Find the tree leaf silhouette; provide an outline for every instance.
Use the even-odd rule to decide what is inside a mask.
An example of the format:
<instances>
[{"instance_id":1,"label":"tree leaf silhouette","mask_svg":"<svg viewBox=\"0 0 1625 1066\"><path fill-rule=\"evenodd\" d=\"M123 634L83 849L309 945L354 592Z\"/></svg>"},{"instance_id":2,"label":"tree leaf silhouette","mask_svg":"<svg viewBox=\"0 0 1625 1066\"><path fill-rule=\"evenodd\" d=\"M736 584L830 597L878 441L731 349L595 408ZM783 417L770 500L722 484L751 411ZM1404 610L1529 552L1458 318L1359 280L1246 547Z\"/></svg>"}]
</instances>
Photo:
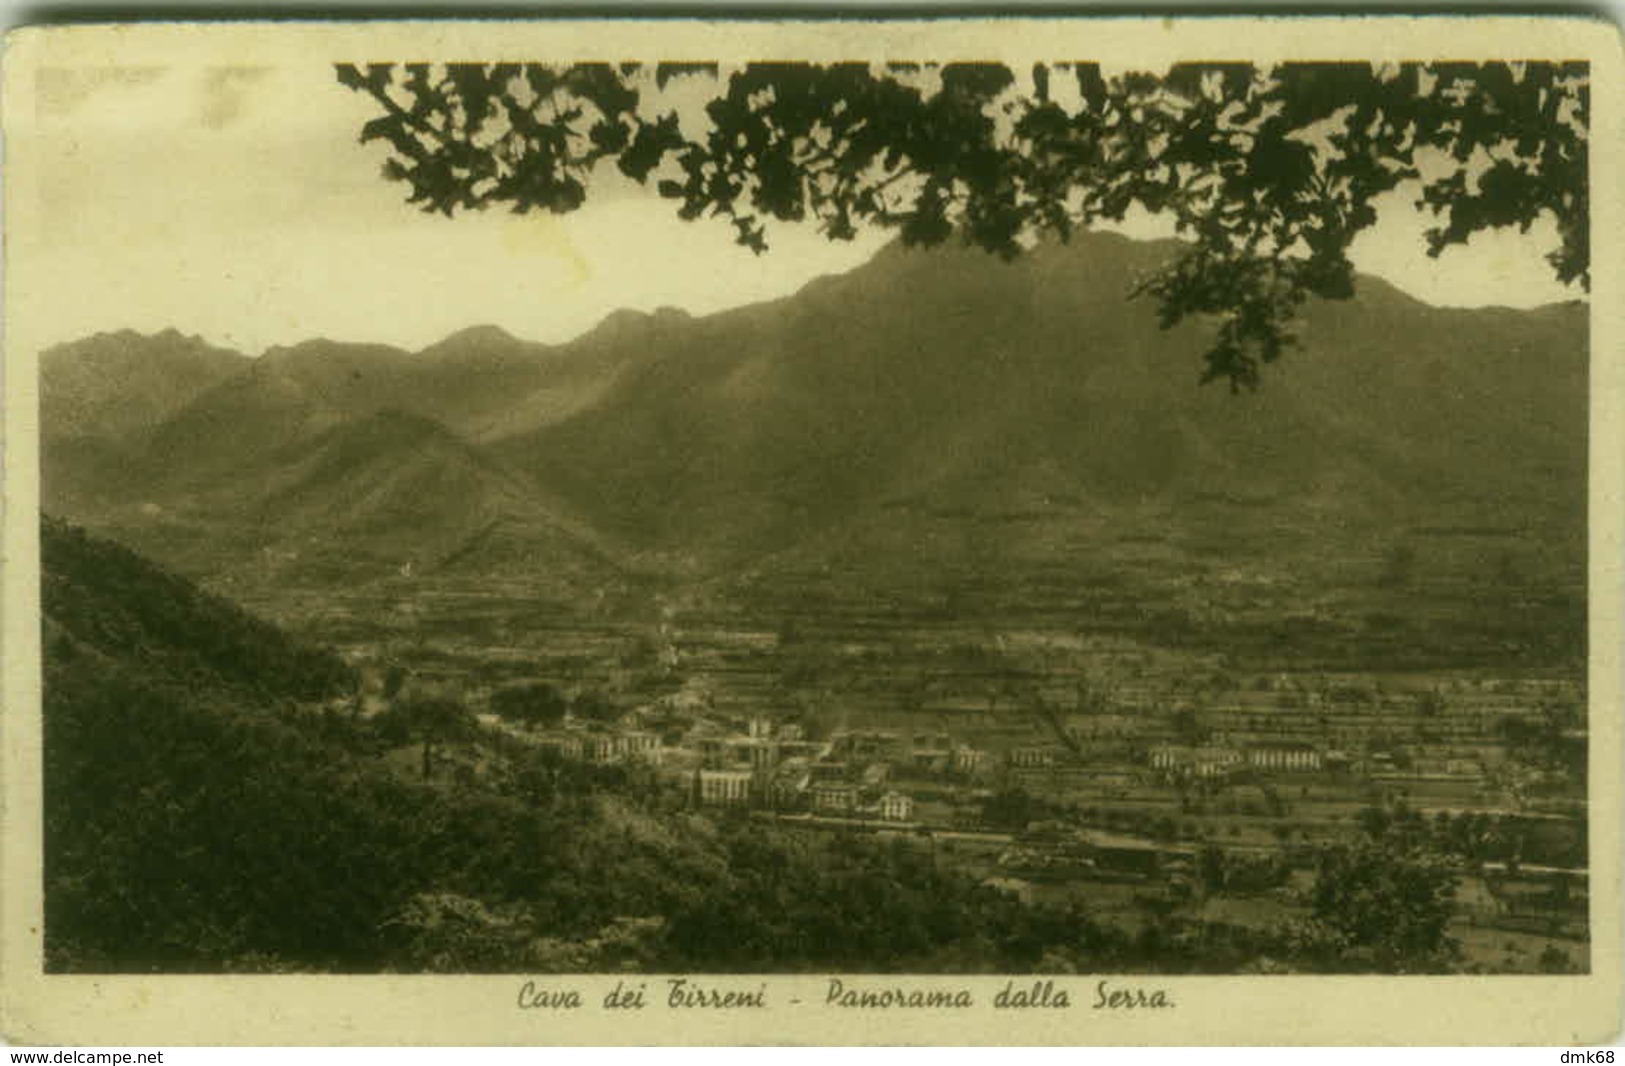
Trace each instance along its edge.
<instances>
[{"instance_id":1,"label":"tree leaf silhouette","mask_svg":"<svg viewBox=\"0 0 1625 1066\"><path fill-rule=\"evenodd\" d=\"M605 162L675 203L681 219L720 218L753 253L768 250L770 223L811 221L831 240L850 240L863 228L890 229L911 245L935 245L953 237L1010 259L1047 235L1065 240L1078 228L1144 211L1171 219L1186 248L1136 291L1155 297L1164 327L1197 315L1217 318L1202 377L1247 389L1293 342L1291 323L1307 298L1343 299L1354 292L1348 247L1378 219L1377 199L1408 182L1421 183L1415 206L1438 220L1425 233L1426 253L1435 256L1485 230L1555 220L1560 246L1547 257L1559 281L1589 288L1589 70L1585 63L1182 63L1163 73L1136 71L1105 77L1094 63L1036 63L1024 79L998 63L752 63L724 74L715 63L534 64L338 65L339 84L370 97L382 112L363 125L360 139L389 146L383 176L408 185L407 201L444 215L494 205L568 213L584 203ZM716 89L702 110L673 108L661 95L682 78L708 79ZM1057 75L1070 73L1073 92L1063 104Z\"/></svg>"}]
</instances>

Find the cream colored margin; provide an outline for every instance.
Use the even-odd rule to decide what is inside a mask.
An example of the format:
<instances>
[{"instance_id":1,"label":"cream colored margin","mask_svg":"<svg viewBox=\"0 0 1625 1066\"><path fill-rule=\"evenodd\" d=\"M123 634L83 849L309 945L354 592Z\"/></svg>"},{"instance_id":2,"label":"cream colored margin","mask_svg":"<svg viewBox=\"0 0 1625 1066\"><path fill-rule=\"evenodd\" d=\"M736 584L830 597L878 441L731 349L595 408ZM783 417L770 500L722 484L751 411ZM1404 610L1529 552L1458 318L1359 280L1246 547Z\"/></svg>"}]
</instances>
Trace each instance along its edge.
<instances>
[{"instance_id":1,"label":"cream colored margin","mask_svg":"<svg viewBox=\"0 0 1625 1066\"><path fill-rule=\"evenodd\" d=\"M842 1010L823 1006L827 978L736 978L706 983L765 990L769 1008L759 1011L673 1011L657 1005L630 1017L596 1007L616 978L546 979L544 987L578 987L589 1005L574 1012L515 1009L519 977L95 977L42 975L36 380L35 353L6 347L5 357L3 718L3 922L0 926L0 1034L14 1043L161 1045L208 1044L626 1044L772 1043L1003 1044L1566 1044L1603 1042L1619 1029L1621 1008L1622 548L1625 544L1625 371L1621 260L1622 93L1620 36L1612 25L1580 18L953 20L929 22L606 22L151 25L23 29L8 36L5 57L6 212L27 210L19 197L41 163L30 154L34 72L43 66L160 65L269 65L327 54L335 61L435 59L768 59L1099 60L1157 70L1179 60L1589 58L1593 73L1593 293L1590 649L1593 973L1584 977L1193 977L1125 981L1169 990L1173 1010L1092 1011L1097 977L1065 978L1075 1004L1068 1011L994 1011L989 1003L1004 979L863 981L872 984L973 985L978 1005L971 1010ZM29 334L9 313L30 272L8 249L5 273L8 335Z\"/></svg>"}]
</instances>

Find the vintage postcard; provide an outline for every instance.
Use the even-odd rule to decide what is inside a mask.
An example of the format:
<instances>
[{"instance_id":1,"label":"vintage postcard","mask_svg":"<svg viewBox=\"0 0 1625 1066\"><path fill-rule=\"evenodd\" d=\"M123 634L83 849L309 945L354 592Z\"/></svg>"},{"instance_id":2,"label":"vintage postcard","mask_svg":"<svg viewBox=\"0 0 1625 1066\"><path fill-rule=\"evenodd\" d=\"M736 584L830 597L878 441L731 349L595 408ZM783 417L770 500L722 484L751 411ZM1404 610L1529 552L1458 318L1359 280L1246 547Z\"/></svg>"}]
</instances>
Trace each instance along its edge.
<instances>
[{"instance_id":1,"label":"vintage postcard","mask_svg":"<svg viewBox=\"0 0 1625 1066\"><path fill-rule=\"evenodd\" d=\"M1560 1044L1609 1041L1620 1025L1622 407L1620 34L1581 18L965 19L149 24L22 29L5 50L4 1037L17 1043L648 1044Z\"/></svg>"}]
</instances>

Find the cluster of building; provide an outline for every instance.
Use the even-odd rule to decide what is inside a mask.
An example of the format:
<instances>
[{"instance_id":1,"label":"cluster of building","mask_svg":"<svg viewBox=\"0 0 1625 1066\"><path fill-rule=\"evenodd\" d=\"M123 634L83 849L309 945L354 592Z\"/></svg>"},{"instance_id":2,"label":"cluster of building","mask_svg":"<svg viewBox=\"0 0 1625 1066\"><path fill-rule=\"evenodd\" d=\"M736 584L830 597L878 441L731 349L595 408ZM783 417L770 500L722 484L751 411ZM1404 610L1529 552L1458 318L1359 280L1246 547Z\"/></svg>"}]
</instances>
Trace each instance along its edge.
<instances>
[{"instance_id":1,"label":"cluster of building","mask_svg":"<svg viewBox=\"0 0 1625 1066\"><path fill-rule=\"evenodd\" d=\"M872 733L840 733L825 740L809 740L800 724L755 717L740 732L708 718L697 721L678 746L668 750L665 768L673 776L691 775L695 798L706 806L767 808L782 811L806 811L825 816L907 822L914 818L914 799L892 785L892 762Z\"/></svg>"},{"instance_id":2,"label":"cluster of building","mask_svg":"<svg viewBox=\"0 0 1625 1066\"><path fill-rule=\"evenodd\" d=\"M1347 768L1349 758L1340 751L1324 751L1310 744L1298 743L1269 744L1263 743L1243 746L1162 744L1150 748L1148 759L1151 769L1171 775L1186 775L1203 779L1224 777L1244 769L1263 772L1312 772L1327 768Z\"/></svg>"},{"instance_id":3,"label":"cluster of building","mask_svg":"<svg viewBox=\"0 0 1625 1066\"><path fill-rule=\"evenodd\" d=\"M1144 881L1159 878L1188 878L1196 851L1193 845L1156 842L1136 837L1055 823L1034 823L998 859L1005 876L1031 881L1086 879L1099 880Z\"/></svg>"},{"instance_id":4,"label":"cluster of building","mask_svg":"<svg viewBox=\"0 0 1625 1066\"><path fill-rule=\"evenodd\" d=\"M659 765L663 752L660 736L650 731L638 729L619 729L600 731L564 727L536 735L534 742L540 747L556 750L562 758L599 765L627 762L641 762L653 765Z\"/></svg>"},{"instance_id":5,"label":"cluster of building","mask_svg":"<svg viewBox=\"0 0 1625 1066\"><path fill-rule=\"evenodd\" d=\"M893 764L919 769L978 774L989 764L986 753L951 743L946 733L904 739L890 731L842 732L823 740L809 739L799 722L776 722L760 716L736 724L697 714L678 736L638 726L636 713L620 725L608 726L568 721L553 729L526 734L530 742L568 759L596 765L639 763L654 767L662 777L687 789L700 804L717 807L747 807L906 823L914 817L914 800L892 784Z\"/></svg>"},{"instance_id":6,"label":"cluster of building","mask_svg":"<svg viewBox=\"0 0 1625 1066\"><path fill-rule=\"evenodd\" d=\"M1242 772L1275 773L1354 772L1375 779L1396 778L1465 781L1483 780L1485 758L1480 752L1453 745L1405 745L1403 751L1370 751L1359 754L1297 742L1262 743L1237 746L1219 744L1197 745L1161 744L1150 747L1146 759L1151 769L1169 778L1220 780Z\"/></svg>"},{"instance_id":7,"label":"cluster of building","mask_svg":"<svg viewBox=\"0 0 1625 1066\"><path fill-rule=\"evenodd\" d=\"M966 743L945 732L873 728L840 730L814 740L799 721L717 713L706 706L686 706L635 710L614 724L567 720L556 728L527 734L534 744L554 749L564 758L590 764L638 763L654 767L660 776L702 805L806 813L823 817L909 823L916 819L916 800L909 783L934 782L985 785L998 778L1023 783L1071 762L1061 744L1030 743L995 753ZM1125 795L1141 782L1142 765L1164 780L1219 782L1254 774L1356 773L1372 778L1483 780L1483 754L1453 737L1437 745L1406 745L1392 753L1376 750L1349 751L1302 737L1267 738L1220 732L1202 744L1162 740L1145 747L1131 743L1115 761L1105 750L1089 762L1092 784L1109 792L1115 774ZM1074 740L1072 747L1106 748L1108 742ZM1289 725L1293 715L1276 712L1278 724Z\"/></svg>"}]
</instances>

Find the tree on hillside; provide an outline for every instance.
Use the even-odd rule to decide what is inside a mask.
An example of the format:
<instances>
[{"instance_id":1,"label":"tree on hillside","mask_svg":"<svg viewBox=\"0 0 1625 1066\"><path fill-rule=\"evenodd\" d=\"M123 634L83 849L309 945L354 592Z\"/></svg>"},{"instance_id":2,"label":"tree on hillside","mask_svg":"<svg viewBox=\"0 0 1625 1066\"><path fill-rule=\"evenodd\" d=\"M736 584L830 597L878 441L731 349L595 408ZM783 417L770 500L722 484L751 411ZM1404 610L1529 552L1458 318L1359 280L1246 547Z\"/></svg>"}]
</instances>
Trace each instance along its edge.
<instances>
[{"instance_id":1,"label":"tree on hillside","mask_svg":"<svg viewBox=\"0 0 1625 1066\"><path fill-rule=\"evenodd\" d=\"M393 701L400 693L408 677L407 671L401 665L392 663L387 667L382 680L382 696L387 701Z\"/></svg>"},{"instance_id":2,"label":"tree on hillside","mask_svg":"<svg viewBox=\"0 0 1625 1066\"><path fill-rule=\"evenodd\" d=\"M602 693L595 690L587 690L578 694L570 704L571 713L583 720L608 724L612 724L621 718L623 711Z\"/></svg>"},{"instance_id":3,"label":"tree on hillside","mask_svg":"<svg viewBox=\"0 0 1625 1066\"><path fill-rule=\"evenodd\" d=\"M1182 744L1191 745L1203 743L1210 734L1210 730L1205 727L1194 708L1188 705L1177 708L1170 717L1170 726L1176 738Z\"/></svg>"},{"instance_id":4,"label":"tree on hillside","mask_svg":"<svg viewBox=\"0 0 1625 1066\"><path fill-rule=\"evenodd\" d=\"M436 696L422 696L407 699L394 705L387 714L386 729L392 726L402 729L410 736L422 744L421 767L424 780L431 779L438 747L467 737L475 731L475 719L469 710L457 700Z\"/></svg>"},{"instance_id":5,"label":"tree on hillside","mask_svg":"<svg viewBox=\"0 0 1625 1066\"><path fill-rule=\"evenodd\" d=\"M443 214L495 205L564 213L579 208L608 165L674 202L681 218L721 217L747 249L765 251L768 220L813 222L832 240L852 239L862 225L895 231L910 245L936 245L951 237L1011 258L1038 239L1141 210L1172 219L1185 248L1137 289L1156 298L1165 328L1197 314L1218 319L1203 378L1246 388L1292 343L1291 322L1307 297L1344 298L1352 293L1351 241L1377 220L1379 196L1412 188L1435 222L1425 235L1431 256L1486 229L1555 220L1561 244L1548 258L1560 281L1587 286L1589 67L1584 63L1291 63L1265 67L1242 63L1179 64L1167 71L1105 75L1095 63L1056 62L1018 72L1000 64L754 63L724 74L715 64L339 64L338 81L371 98L379 113L361 128L360 140L388 145L384 176L407 185L409 202ZM710 78L717 87L702 116L674 106L664 90L678 76Z\"/></svg>"},{"instance_id":6,"label":"tree on hillside","mask_svg":"<svg viewBox=\"0 0 1625 1066\"><path fill-rule=\"evenodd\" d=\"M1373 839L1351 845L1326 847L1320 855L1316 881L1310 895L1314 916L1330 932L1344 963L1370 961L1391 972L1412 972L1439 968L1456 947L1448 936L1458 872L1449 859L1417 848L1396 847L1393 841Z\"/></svg>"},{"instance_id":7,"label":"tree on hillside","mask_svg":"<svg viewBox=\"0 0 1625 1066\"><path fill-rule=\"evenodd\" d=\"M505 719L530 727L559 725L569 709L569 700L556 686L545 682L534 682L504 688L492 694L490 703L492 711Z\"/></svg>"}]
</instances>

